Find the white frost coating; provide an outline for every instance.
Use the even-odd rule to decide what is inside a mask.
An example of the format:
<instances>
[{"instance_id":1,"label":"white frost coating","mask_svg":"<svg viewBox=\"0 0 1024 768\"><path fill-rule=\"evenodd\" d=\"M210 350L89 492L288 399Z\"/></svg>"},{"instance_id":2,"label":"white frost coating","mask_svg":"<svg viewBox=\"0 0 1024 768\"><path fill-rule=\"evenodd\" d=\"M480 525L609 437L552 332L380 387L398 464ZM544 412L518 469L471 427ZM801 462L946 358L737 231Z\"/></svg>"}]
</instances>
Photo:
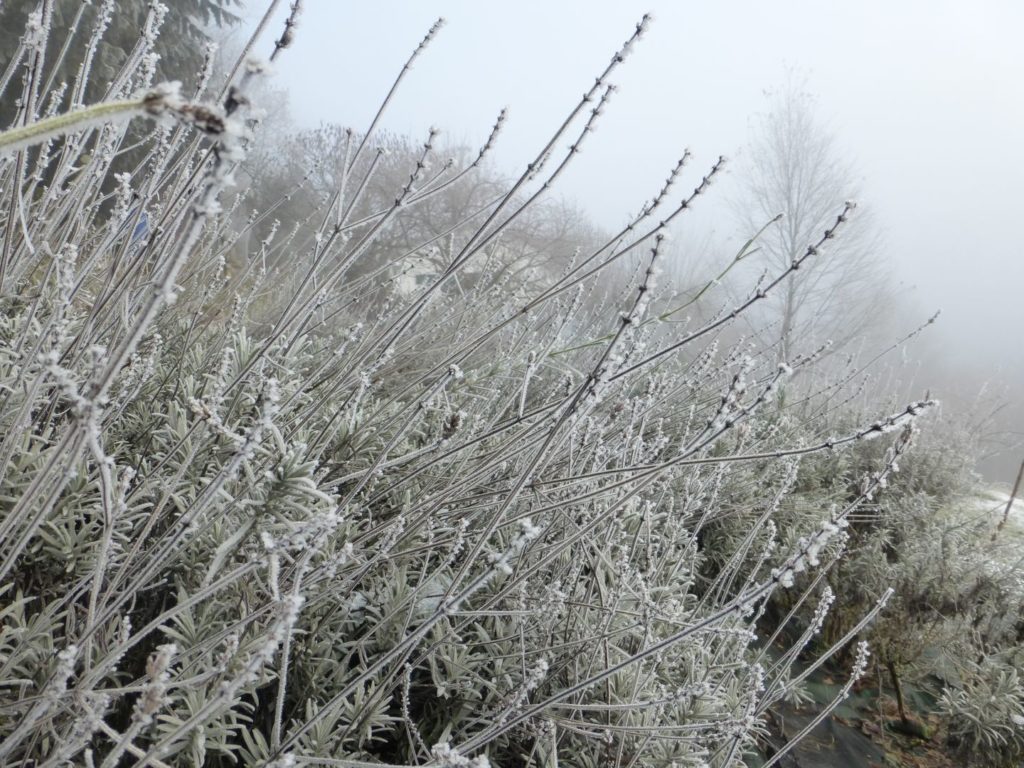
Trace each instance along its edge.
<instances>
[{"instance_id":1,"label":"white frost coating","mask_svg":"<svg viewBox=\"0 0 1024 768\"><path fill-rule=\"evenodd\" d=\"M916 401L907 406L905 410L876 422L860 432L858 436L862 439L872 439L881 435L900 430L913 422L915 418L927 409L939 405L937 400Z\"/></svg>"},{"instance_id":2,"label":"white frost coating","mask_svg":"<svg viewBox=\"0 0 1024 768\"><path fill-rule=\"evenodd\" d=\"M432 746L431 753L437 768L490 768L489 760L484 756L480 756L470 759L460 754L446 742L441 742Z\"/></svg>"}]
</instances>

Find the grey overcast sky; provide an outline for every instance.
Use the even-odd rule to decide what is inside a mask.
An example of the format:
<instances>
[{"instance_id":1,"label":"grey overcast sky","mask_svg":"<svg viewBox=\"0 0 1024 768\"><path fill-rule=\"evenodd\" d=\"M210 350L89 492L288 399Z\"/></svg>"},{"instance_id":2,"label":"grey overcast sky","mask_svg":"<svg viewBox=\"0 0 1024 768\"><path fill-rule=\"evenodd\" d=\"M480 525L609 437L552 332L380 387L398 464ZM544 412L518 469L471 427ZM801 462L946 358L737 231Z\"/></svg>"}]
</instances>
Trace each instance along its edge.
<instances>
[{"instance_id":1,"label":"grey overcast sky","mask_svg":"<svg viewBox=\"0 0 1024 768\"><path fill-rule=\"evenodd\" d=\"M520 171L646 11L655 15L651 30L613 79L621 88L559 192L611 227L653 194L684 147L693 150L692 180L720 154L741 159L753 116L765 107L764 90L783 85L789 68L806 77L806 89L818 97L818 115L862 179L860 200L870 206L886 237L886 255L918 316L943 309L937 335L945 365L970 371L969 382L993 381L1019 398L1024 392L1024 260L1020 232L1024 222L1024 8L1022 0L861 0L845 3L822 0L683 2L616 0L522 0L504 3L463 0L383 0L376 2L307 1L295 47L280 61L276 85L286 87L293 119L301 126L331 121L363 129L407 56L438 15L448 22L412 71L383 124L392 131L421 136L434 124L454 141L481 142L501 107L510 107L509 124L494 157L499 169ZM724 218L712 225L723 238L732 233Z\"/></svg>"}]
</instances>

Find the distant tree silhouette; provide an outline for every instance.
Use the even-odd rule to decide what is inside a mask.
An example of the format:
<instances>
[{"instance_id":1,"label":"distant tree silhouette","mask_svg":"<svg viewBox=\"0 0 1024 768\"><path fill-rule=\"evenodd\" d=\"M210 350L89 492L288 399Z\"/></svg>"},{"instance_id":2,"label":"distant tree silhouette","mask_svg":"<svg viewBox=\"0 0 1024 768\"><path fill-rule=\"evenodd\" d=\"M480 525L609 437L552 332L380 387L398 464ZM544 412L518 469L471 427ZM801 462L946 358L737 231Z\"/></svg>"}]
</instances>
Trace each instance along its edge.
<instances>
[{"instance_id":1,"label":"distant tree silhouette","mask_svg":"<svg viewBox=\"0 0 1024 768\"><path fill-rule=\"evenodd\" d=\"M781 90L768 94L769 108L757 123L748 149L749 172L743 175L743 189L737 201L738 218L745 231L755 231L780 213L782 218L766 230L759 242L764 265L770 273L779 274L798 258L835 216L846 200L857 199L856 177L850 165L843 160L831 136L814 116L814 99L791 80ZM845 348L880 326L891 299L880 258L880 233L862 207L852 217L842 235L786 278L782 288L768 299L771 324L770 341L778 345L778 357L783 361L808 352L830 339L832 352Z\"/></svg>"}]
</instances>

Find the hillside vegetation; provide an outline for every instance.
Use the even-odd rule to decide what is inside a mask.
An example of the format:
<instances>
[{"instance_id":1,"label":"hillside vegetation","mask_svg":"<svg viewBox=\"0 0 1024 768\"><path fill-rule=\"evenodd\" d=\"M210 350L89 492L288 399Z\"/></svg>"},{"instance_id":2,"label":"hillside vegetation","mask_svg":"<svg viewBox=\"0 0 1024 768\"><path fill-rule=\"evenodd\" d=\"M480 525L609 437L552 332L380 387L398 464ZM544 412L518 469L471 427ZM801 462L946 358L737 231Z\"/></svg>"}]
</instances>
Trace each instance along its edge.
<instances>
[{"instance_id":1,"label":"hillside vegetation","mask_svg":"<svg viewBox=\"0 0 1024 768\"><path fill-rule=\"evenodd\" d=\"M816 707L809 728L880 670L909 685L931 683L949 746L979 765L1014 764L1023 751L1020 564L1008 555L1012 539L976 510L968 442L945 417L919 438L917 425L934 401L863 403L814 351L779 362L779 349L756 345L737 322L840 239L855 206L838 200L828 223L790 264L731 300L714 280L681 286L665 279L670 227L681 225L724 167L722 158L694 172L687 154L635 217L615 233L554 218L546 193L600 122L613 76L649 23L644 17L518 179L500 180L485 163L505 116L480 151L446 151L433 131L419 141L333 128L294 139L310 161L296 179L259 158L260 105L252 103L268 64L246 54L215 78L212 58L192 88L153 81L161 4L150 4L144 32L95 101L86 103L88 64L67 84L50 77L64 39L92 59L110 18L73 37L42 7L32 14L0 89L20 106L0 139L0 765L133 765L731 766L784 764L801 733L780 742L769 717L825 669L842 676L832 699ZM268 58L286 55L296 30L296 7ZM409 62L422 54L439 28L433 27Z\"/></svg>"}]
</instances>

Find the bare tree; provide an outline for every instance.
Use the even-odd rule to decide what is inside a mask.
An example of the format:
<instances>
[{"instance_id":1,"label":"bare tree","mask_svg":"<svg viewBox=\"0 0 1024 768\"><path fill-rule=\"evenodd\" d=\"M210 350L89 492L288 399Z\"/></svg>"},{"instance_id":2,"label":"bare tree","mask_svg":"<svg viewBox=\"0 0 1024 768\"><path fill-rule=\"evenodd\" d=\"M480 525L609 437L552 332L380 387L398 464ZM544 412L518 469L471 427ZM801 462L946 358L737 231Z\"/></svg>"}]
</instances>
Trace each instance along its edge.
<instances>
[{"instance_id":1,"label":"bare tree","mask_svg":"<svg viewBox=\"0 0 1024 768\"><path fill-rule=\"evenodd\" d=\"M423 151L422 141L379 131L362 160L346 171L345 165L362 136L342 126L327 123L315 129L281 133L251 154L245 168L253 180L252 207L267 208L286 196L273 215L287 228L316 211L315 218L324 216L336 190L347 184L350 196L340 201L342 206L353 205L352 219L365 222L347 230L352 237L362 236L395 202L395 192L405 186ZM388 228L375 235L375 251L353 267L353 276L392 264L395 273L407 270L411 283L425 285L442 273L450 261L452 244L463 242L503 195L509 184L488 162L480 163L479 150L457 145L441 145L438 159L425 161L424 169L436 179L424 188L438 190L405 207ZM561 199L540 200L502 229L502 235L486 250L489 257L476 260L454 282L464 288L486 275L489 281L511 280L516 284L547 277L566 267L577 248L594 247L600 234L582 212ZM306 233L307 241L292 241L300 250L311 244L313 233Z\"/></svg>"},{"instance_id":2,"label":"bare tree","mask_svg":"<svg viewBox=\"0 0 1024 768\"><path fill-rule=\"evenodd\" d=\"M790 79L782 89L768 94L769 110L758 119L748 149L749 165L736 207L740 225L748 232L756 231L774 217L782 215L761 237L762 265L770 274L784 271L826 229L846 200L856 199L857 185L852 167L843 160L832 137L814 116L814 99ZM786 360L831 341L831 352L847 348L882 328L892 298L880 256L881 237L868 212L861 206L842 234L797 271L793 271L766 303L770 320L763 332L767 342L777 344L779 359Z\"/></svg>"}]
</instances>

